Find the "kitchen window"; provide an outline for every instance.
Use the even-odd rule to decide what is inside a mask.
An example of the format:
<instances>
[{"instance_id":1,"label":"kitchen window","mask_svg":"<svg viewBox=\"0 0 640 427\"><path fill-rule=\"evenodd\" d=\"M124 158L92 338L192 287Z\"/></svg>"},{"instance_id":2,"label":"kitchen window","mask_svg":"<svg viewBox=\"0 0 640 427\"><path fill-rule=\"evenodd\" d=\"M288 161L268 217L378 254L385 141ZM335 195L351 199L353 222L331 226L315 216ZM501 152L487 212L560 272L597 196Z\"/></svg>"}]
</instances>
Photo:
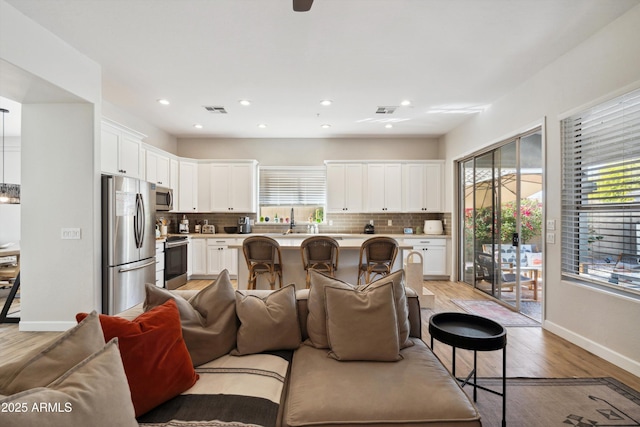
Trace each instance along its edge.
<instances>
[{"instance_id":1,"label":"kitchen window","mask_svg":"<svg viewBox=\"0 0 640 427\"><path fill-rule=\"evenodd\" d=\"M640 89L566 118L562 122L563 166L562 223L562 277L605 287L626 294L640 294Z\"/></svg>"},{"instance_id":2,"label":"kitchen window","mask_svg":"<svg viewBox=\"0 0 640 427\"><path fill-rule=\"evenodd\" d=\"M260 222L277 223L288 223L293 208L295 221L299 223L314 222L324 222L324 208L326 204L326 167L291 167L259 166L259 192Z\"/></svg>"}]
</instances>

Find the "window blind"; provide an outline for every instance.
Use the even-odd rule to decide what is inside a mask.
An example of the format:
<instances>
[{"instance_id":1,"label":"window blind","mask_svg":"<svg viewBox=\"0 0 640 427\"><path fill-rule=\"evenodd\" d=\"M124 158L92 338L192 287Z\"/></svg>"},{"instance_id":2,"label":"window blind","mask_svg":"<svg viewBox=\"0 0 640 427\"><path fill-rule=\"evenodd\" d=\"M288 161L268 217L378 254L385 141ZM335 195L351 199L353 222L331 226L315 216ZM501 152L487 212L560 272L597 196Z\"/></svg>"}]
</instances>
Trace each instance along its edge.
<instances>
[{"instance_id":1,"label":"window blind","mask_svg":"<svg viewBox=\"0 0 640 427\"><path fill-rule=\"evenodd\" d=\"M323 167L260 167L259 192L259 202L261 206L306 205L325 206L326 202L326 169Z\"/></svg>"},{"instance_id":2,"label":"window blind","mask_svg":"<svg viewBox=\"0 0 640 427\"><path fill-rule=\"evenodd\" d=\"M565 277L582 279L640 294L640 89L562 120L563 168L562 212L562 272Z\"/></svg>"}]
</instances>

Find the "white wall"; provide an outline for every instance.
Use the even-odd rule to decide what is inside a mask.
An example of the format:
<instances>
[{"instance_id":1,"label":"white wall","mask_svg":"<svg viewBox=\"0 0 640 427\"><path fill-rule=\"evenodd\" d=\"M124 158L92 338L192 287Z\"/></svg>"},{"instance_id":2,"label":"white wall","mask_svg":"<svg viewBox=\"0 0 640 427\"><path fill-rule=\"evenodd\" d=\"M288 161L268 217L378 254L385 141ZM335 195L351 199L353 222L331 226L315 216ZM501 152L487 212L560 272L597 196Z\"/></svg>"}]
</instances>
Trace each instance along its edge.
<instances>
[{"instance_id":1,"label":"white wall","mask_svg":"<svg viewBox=\"0 0 640 427\"><path fill-rule=\"evenodd\" d=\"M100 206L98 130L101 113L101 71L98 65L23 15L7 3L0 0L0 96L22 103L21 168L22 177L21 280L21 330L64 330L75 324L74 316L79 311L88 311L100 305ZM61 241L61 227L79 227L82 233L82 240Z\"/></svg>"},{"instance_id":2,"label":"white wall","mask_svg":"<svg viewBox=\"0 0 640 427\"><path fill-rule=\"evenodd\" d=\"M21 184L20 171L20 138L16 137L5 137L5 157L3 163L3 154L0 150L0 181L2 180L3 172L3 164L5 165L4 176L4 182L8 183L17 184ZM20 238L20 220L21 204L0 204L0 244L11 242L19 242Z\"/></svg>"},{"instance_id":3,"label":"white wall","mask_svg":"<svg viewBox=\"0 0 640 427\"><path fill-rule=\"evenodd\" d=\"M258 160L261 165L282 166L297 165L295 166L322 165L325 160L349 160L440 159L439 143L436 139L422 138L412 138L382 139L378 138L364 139L342 138L322 139L228 139L184 138L179 140L178 155L189 158L202 158L221 159L248 158Z\"/></svg>"},{"instance_id":4,"label":"white wall","mask_svg":"<svg viewBox=\"0 0 640 427\"><path fill-rule=\"evenodd\" d=\"M447 176L449 191L445 191L448 209L454 208L454 161L479 149L506 138L546 120L546 219L555 219L560 226L561 206L561 161L560 119L568 112L640 86L640 5L612 23L547 67L535 76L495 103L489 109L448 134L441 141L446 154ZM640 299L627 298L562 281L560 261L560 230L556 234L556 244L546 244L545 277L545 318L544 327L635 374L640 376L640 341L637 328L640 323Z\"/></svg>"},{"instance_id":5,"label":"white wall","mask_svg":"<svg viewBox=\"0 0 640 427\"><path fill-rule=\"evenodd\" d=\"M147 136L144 140L145 143L152 145L172 154L177 154L177 138L150 124L128 113L106 101L102 101L102 112L103 116L127 127L135 130Z\"/></svg>"}]
</instances>

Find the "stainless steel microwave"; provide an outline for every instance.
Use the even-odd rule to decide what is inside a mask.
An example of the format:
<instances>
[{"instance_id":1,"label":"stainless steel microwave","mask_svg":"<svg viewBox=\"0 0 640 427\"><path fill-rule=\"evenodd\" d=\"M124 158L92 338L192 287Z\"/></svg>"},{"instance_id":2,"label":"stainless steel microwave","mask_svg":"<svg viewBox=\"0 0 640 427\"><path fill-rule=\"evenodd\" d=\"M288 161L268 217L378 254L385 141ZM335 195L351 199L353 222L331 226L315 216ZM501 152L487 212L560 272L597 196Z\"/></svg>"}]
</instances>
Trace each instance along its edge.
<instances>
[{"instance_id":1,"label":"stainless steel microwave","mask_svg":"<svg viewBox=\"0 0 640 427\"><path fill-rule=\"evenodd\" d=\"M174 201L173 194L173 190L169 188L164 187L156 186L156 211L169 211L173 210L173 205Z\"/></svg>"}]
</instances>

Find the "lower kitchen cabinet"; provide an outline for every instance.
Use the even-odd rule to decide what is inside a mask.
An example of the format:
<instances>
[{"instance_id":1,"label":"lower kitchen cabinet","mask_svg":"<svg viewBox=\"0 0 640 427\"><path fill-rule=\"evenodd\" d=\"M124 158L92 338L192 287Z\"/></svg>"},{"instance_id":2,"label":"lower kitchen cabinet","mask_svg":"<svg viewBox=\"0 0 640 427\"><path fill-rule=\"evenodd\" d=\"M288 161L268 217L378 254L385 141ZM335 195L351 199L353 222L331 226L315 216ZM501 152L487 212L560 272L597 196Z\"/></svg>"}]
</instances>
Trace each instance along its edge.
<instances>
[{"instance_id":1,"label":"lower kitchen cabinet","mask_svg":"<svg viewBox=\"0 0 640 427\"><path fill-rule=\"evenodd\" d=\"M164 242L156 242L156 275L155 282L156 286L163 288L165 287L164 271L165 261L164 246Z\"/></svg>"},{"instance_id":2,"label":"lower kitchen cabinet","mask_svg":"<svg viewBox=\"0 0 640 427\"><path fill-rule=\"evenodd\" d=\"M190 277L195 278L206 278L216 276L223 270L227 269L232 276L237 276L238 272L238 250L228 248L228 245L235 243L235 239L193 238L192 237L190 246L191 258L191 270Z\"/></svg>"},{"instance_id":3,"label":"lower kitchen cabinet","mask_svg":"<svg viewBox=\"0 0 640 427\"><path fill-rule=\"evenodd\" d=\"M420 253L423 258L423 276L444 276L448 275L448 264L447 259L448 247L448 243L447 239L423 238L425 239L405 239L405 243L413 246L412 250ZM405 260L409 251L402 251L404 252L403 256Z\"/></svg>"}]
</instances>

